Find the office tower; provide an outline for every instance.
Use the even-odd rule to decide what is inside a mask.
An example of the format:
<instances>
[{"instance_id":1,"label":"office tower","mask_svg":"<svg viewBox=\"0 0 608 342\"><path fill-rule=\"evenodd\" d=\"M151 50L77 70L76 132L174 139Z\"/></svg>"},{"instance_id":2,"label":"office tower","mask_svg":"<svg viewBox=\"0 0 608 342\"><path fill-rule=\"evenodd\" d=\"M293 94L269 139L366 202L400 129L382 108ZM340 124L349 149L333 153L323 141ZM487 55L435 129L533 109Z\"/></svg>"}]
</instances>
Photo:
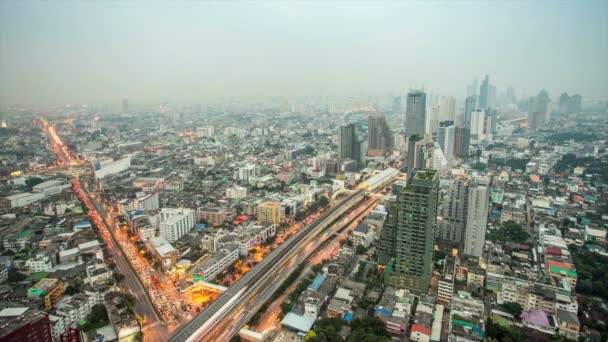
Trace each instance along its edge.
<instances>
[{"instance_id":1,"label":"office tower","mask_svg":"<svg viewBox=\"0 0 608 342\"><path fill-rule=\"evenodd\" d=\"M477 96L478 90L478 80L479 79L475 78L472 83L468 86L467 87L467 97L476 96Z\"/></svg>"},{"instance_id":2,"label":"office tower","mask_svg":"<svg viewBox=\"0 0 608 342\"><path fill-rule=\"evenodd\" d=\"M384 115L370 115L368 119L368 156L372 157L385 155L384 154L392 148L392 135L389 129L385 119Z\"/></svg>"},{"instance_id":3,"label":"office tower","mask_svg":"<svg viewBox=\"0 0 608 342\"><path fill-rule=\"evenodd\" d=\"M469 185L468 198L468 209L465 233L464 250L462 254L480 257L482 255L484 246L488 219L489 191L490 179L486 177L475 177Z\"/></svg>"},{"instance_id":4,"label":"office tower","mask_svg":"<svg viewBox=\"0 0 608 342\"><path fill-rule=\"evenodd\" d=\"M466 98L465 103L465 109L463 117L463 125L468 128L472 127L471 126L471 115L472 111L474 111L476 107L476 96L470 96Z\"/></svg>"},{"instance_id":5,"label":"office tower","mask_svg":"<svg viewBox=\"0 0 608 342\"><path fill-rule=\"evenodd\" d=\"M495 86L491 84L490 83L488 90L488 97L487 104L489 107L493 107L497 105L497 91Z\"/></svg>"},{"instance_id":6,"label":"office tower","mask_svg":"<svg viewBox=\"0 0 608 342\"><path fill-rule=\"evenodd\" d=\"M549 120L549 106L550 100L547 92L543 88L536 97L531 98L530 101L528 111L528 127L532 129L536 129L541 128L543 124Z\"/></svg>"},{"instance_id":7,"label":"office tower","mask_svg":"<svg viewBox=\"0 0 608 342\"><path fill-rule=\"evenodd\" d=\"M453 97L446 97L442 99L441 108L441 112L440 121L455 120L456 102L455 98Z\"/></svg>"},{"instance_id":8,"label":"office tower","mask_svg":"<svg viewBox=\"0 0 608 342\"><path fill-rule=\"evenodd\" d=\"M511 86L510 85L507 89L507 100L509 104L515 104L516 102L515 89Z\"/></svg>"},{"instance_id":9,"label":"office tower","mask_svg":"<svg viewBox=\"0 0 608 342\"><path fill-rule=\"evenodd\" d=\"M462 126L457 126L455 129L454 155L454 157L463 159L467 158L469 154L470 136L470 129L466 127Z\"/></svg>"},{"instance_id":10,"label":"office tower","mask_svg":"<svg viewBox=\"0 0 608 342\"><path fill-rule=\"evenodd\" d=\"M428 122L426 126L426 133L436 134L437 129L439 126L440 119L441 115L441 107L439 106L432 106L430 110L430 112L428 116Z\"/></svg>"},{"instance_id":11,"label":"office tower","mask_svg":"<svg viewBox=\"0 0 608 342\"><path fill-rule=\"evenodd\" d=\"M405 135L410 136L416 134L424 135L425 131L426 117L426 94L422 91L412 91L407 94L406 116L406 120Z\"/></svg>"},{"instance_id":12,"label":"office tower","mask_svg":"<svg viewBox=\"0 0 608 342\"><path fill-rule=\"evenodd\" d=\"M439 244L449 248L456 247L463 241L467 214L468 192L468 185L466 181L461 179L450 179L441 181L440 202L438 210L438 216L436 237Z\"/></svg>"},{"instance_id":13,"label":"office tower","mask_svg":"<svg viewBox=\"0 0 608 342\"><path fill-rule=\"evenodd\" d=\"M470 136L472 141L479 141L484 140L485 119L486 115L485 110L481 109L477 109L471 112L471 123Z\"/></svg>"},{"instance_id":14,"label":"office tower","mask_svg":"<svg viewBox=\"0 0 608 342\"><path fill-rule=\"evenodd\" d=\"M123 98L122 101L122 112L124 113L128 113L129 111L129 107L128 100L127 98Z\"/></svg>"},{"instance_id":15,"label":"office tower","mask_svg":"<svg viewBox=\"0 0 608 342\"><path fill-rule=\"evenodd\" d=\"M485 140L491 141L492 140L496 130L496 123L497 119L496 118L498 114L497 110L493 109L490 108L486 113L485 119L484 122L484 134Z\"/></svg>"},{"instance_id":16,"label":"office tower","mask_svg":"<svg viewBox=\"0 0 608 342\"><path fill-rule=\"evenodd\" d=\"M360 142L359 143L359 157L358 159L359 163L359 167L364 168L366 165L366 159L365 159L367 155L367 142L368 141L364 140Z\"/></svg>"},{"instance_id":17,"label":"office tower","mask_svg":"<svg viewBox=\"0 0 608 342\"><path fill-rule=\"evenodd\" d=\"M568 108L568 113L571 114L576 114L581 112L582 103L582 99L581 95L577 94L570 96L570 98Z\"/></svg>"},{"instance_id":18,"label":"office tower","mask_svg":"<svg viewBox=\"0 0 608 342\"><path fill-rule=\"evenodd\" d=\"M413 135L408 138L407 171L407 178L409 182L414 173L414 170L425 168L425 151L426 147L422 137L419 135Z\"/></svg>"},{"instance_id":19,"label":"office tower","mask_svg":"<svg viewBox=\"0 0 608 342\"><path fill-rule=\"evenodd\" d=\"M560 96L558 102L558 113L561 114L567 114L569 110L570 102L570 98L568 94L564 92Z\"/></svg>"},{"instance_id":20,"label":"office tower","mask_svg":"<svg viewBox=\"0 0 608 342\"><path fill-rule=\"evenodd\" d=\"M479 108L485 109L488 105L489 87L490 89L489 81L489 77L490 76L486 75L480 87L479 100Z\"/></svg>"},{"instance_id":21,"label":"office tower","mask_svg":"<svg viewBox=\"0 0 608 342\"><path fill-rule=\"evenodd\" d=\"M393 98L392 111L393 114L397 114L401 113L401 97L399 96Z\"/></svg>"},{"instance_id":22,"label":"office tower","mask_svg":"<svg viewBox=\"0 0 608 342\"><path fill-rule=\"evenodd\" d=\"M397 199L389 204L388 216L384 224L378 247L379 259L380 264L386 265L385 281L390 285L400 288L405 288L422 295L426 294L430 284L432 265L434 241L434 228L436 223L439 176L435 170L422 169L416 171L406 187L401 189L397 195Z\"/></svg>"},{"instance_id":23,"label":"office tower","mask_svg":"<svg viewBox=\"0 0 608 342\"><path fill-rule=\"evenodd\" d=\"M448 161L454 158L454 154L455 132L455 128L454 121L442 121L439 125L437 132L437 137L439 145L442 151L444 156Z\"/></svg>"},{"instance_id":24,"label":"office tower","mask_svg":"<svg viewBox=\"0 0 608 342\"><path fill-rule=\"evenodd\" d=\"M355 126L353 123L340 127L339 157L339 158L344 159L352 159L358 161L360 156L359 150L360 146Z\"/></svg>"}]
</instances>

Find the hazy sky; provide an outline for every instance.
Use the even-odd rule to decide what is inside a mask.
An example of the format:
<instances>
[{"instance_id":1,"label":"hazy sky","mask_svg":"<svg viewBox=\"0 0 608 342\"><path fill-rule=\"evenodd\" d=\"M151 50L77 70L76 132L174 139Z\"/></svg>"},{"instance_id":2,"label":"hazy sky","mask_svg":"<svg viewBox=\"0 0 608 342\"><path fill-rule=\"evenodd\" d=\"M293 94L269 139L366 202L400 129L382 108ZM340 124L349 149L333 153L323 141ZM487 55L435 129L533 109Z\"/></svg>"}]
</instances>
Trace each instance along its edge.
<instances>
[{"instance_id":1,"label":"hazy sky","mask_svg":"<svg viewBox=\"0 0 608 342\"><path fill-rule=\"evenodd\" d=\"M535 94L544 86L553 98L562 91L578 92L587 97L608 97L608 1L433 2L409 2L389 1L384 3L338 2L327 4L323 1L283 4L279 2L166 2L156 1L113 2L90 1L52 2L0 1L0 105L40 105L74 103L118 104L124 95L133 103L157 103L165 100L183 104L202 103L222 97L302 96L398 93L416 87L457 96L464 95L473 78L488 74L500 93L512 84L518 93Z\"/></svg>"}]
</instances>

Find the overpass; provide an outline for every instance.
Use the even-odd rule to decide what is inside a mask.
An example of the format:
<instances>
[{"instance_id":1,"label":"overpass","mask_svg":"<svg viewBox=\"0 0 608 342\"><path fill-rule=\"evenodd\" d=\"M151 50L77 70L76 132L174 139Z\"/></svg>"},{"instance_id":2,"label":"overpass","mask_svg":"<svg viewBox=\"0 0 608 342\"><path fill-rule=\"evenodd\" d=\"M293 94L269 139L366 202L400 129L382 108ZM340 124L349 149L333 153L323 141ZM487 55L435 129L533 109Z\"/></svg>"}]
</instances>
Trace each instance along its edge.
<instances>
[{"instance_id":1,"label":"overpass","mask_svg":"<svg viewBox=\"0 0 608 342\"><path fill-rule=\"evenodd\" d=\"M210 341L221 340L224 335L227 339L238 332L243 324L254 314L265 301L264 295L269 296L287 276L291 272L287 269L296 267L301 260L294 261L294 257L332 223L364 198L365 190L361 189L354 192L342 201L329 209L312 223L299 231L286 241L232 286L214 302L175 334L169 341L175 342L192 341ZM261 298L250 308L245 304L252 299Z\"/></svg>"}]
</instances>

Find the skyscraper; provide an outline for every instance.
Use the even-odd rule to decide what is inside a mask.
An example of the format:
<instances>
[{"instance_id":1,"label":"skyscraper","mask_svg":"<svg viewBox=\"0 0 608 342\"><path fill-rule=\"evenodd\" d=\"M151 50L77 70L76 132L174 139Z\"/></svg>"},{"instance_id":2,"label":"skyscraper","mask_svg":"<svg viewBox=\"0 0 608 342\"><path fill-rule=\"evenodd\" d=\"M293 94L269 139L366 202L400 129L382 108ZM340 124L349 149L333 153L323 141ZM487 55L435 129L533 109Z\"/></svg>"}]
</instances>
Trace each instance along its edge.
<instances>
[{"instance_id":1,"label":"skyscraper","mask_svg":"<svg viewBox=\"0 0 608 342\"><path fill-rule=\"evenodd\" d=\"M462 126L456 126L455 132L454 153L455 158L463 158L461 159L467 158L469 153L470 137L470 129L466 127Z\"/></svg>"},{"instance_id":2,"label":"skyscraper","mask_svg":"<svg viewBox=\"0 0 608 342\"><path fill-rule=\"evenodd\" d=\"M437 129L439 126L440 119L441 115L441 107L439 106L432 106L428 117L428 122L426 126L426 130L425 132L433 134L436 134Z\"/></svg>"},{"instance_id":3,"label":"skyscraper","mask_svg":"<svg viewBox=\"0 0 608 342\"><path fill-rule=\"evenodd\" d=\"M570 98L568 108L568 113L571 114L575 114L580 113L582 105L582 99L581 95L577 94L570 96Z\"/></svg>"},{"instance_id":4,"label":"skyscraper","mask_svg":"<svg viewBox=\"0 0 608 342\"><path fill-rule=\"evenodd\" d=\"M543 124L549 120L549 107L550 99L547 92L543 88L536 97L531 98L528 110L528 127L532 129L536 129L541 128Z\"/></svg>"},{"instance_id":5,"label":"skyscraper","mask_svg":"<svg viewBox=\"0 0 608 342\"><path fill-rule=\"evenodd\" d=\"M409 137L408 142L407 167L407 179L410 180L414 173L414 170L419 169L425 168L425 151L426 147L424 141L420 135L414 135Z\"/></svg>"},{"instance_id":6,"label":"skyscraper","mask_svg":"<svg viewBox=\"0 0 608 342\"><path fill-rule=\"evenodd\" d=\"M466 98L465 103L465 109L463 117L463 125L468 128L472 127L471 126L471 115L472 111L474 111L476 107L476 96L470 96Z\"/></svg>"},{"instance_id":7,"label":"skyscraper","mask_svg":"<svg viewBox=\"0 0 608 342\"><path fill-rule=\"evenodd\" d=\"M486 177L475 177L469 186L468 197L468 209L465 233L464 250L462 254L480 257L482 255L485 242L486 232L488 219L489 193L490 179Z\"/></svg>"},{"instance_id":8,"label":"skyscraper","mask_svg":"<svg viewBox=\"0 0 608 342\"><path fill-rule=\"evenodd\" d=\"M488 105L489 92L490 90L489 77L490 76L486 75L480 87L479 104L479 108L485 109Z\"/></svg>"},{"instance_id":9,"label":"skyscraper","mask_svg":"<svg viewBox=\"0 0 608 342\"><path fill-rule=\"evenodd\" d=\"M491 107L495 107L497 104L497 91L495 86L491 84L489 86L488 95L487 106Z\"/></svg>"},{"instance_id":10,"label":"skyscraper","mask_svg":"<svg viewBox=\"0 0 608 342\"><path fill-rule=\"evenodd\" d=\"M481 109L477 109L471 112L471 123L470 136L472 141L480 141L485 139L484 131L485 129L485 120L486 114L485 110Z\"/></svg>"},{"instance_id":11,"label":"skyscraper","mask_svg":"<svg viewBox=\"0 0 608 342\"><path fill-rule=\"evenodd\" d=\"M432 267L434 240L434 228L436 222L439 178L436 170L421 169L416 171L406 187L401 189L395 201L391 202L378 247L379 259L380 264L386 265L385 281L390 285L400 288L405 288L419 294L426 294L430 284Z\"/></svg>"},{"instance_id":12,"label":"skyscraper","mask_svg":"<svg viewBox=\"0 0 608 342\"><path fill-rule=\"evenodd\" d=\"M454 154L455 132L455 128L454 121L442 121L439 125L437 132L437 137L439 145L442 150L444 156L448 161L454 158Z\"/></svg>"},{"instance_id":13,"label":"skyscraper","mask_svg":"<svg viewBox=\"0 0 608 342\"><path fill-rule=\"evenodd\" d=\"M463 241L467 215L468 187L467 181L460 179L441 180L441 187L440 204L438 210L438 217L436 237L441 245L451 248L456 247Z\"/></svg>"},{"instance_id":14,"label":"skyscraper","mask_svg":"<svg viewBox=\"0 0 608 342\"><path fill-rule=\"evenodd\" d=\"M392 136L385 119L384 115L370 115L368 118L368 156L372 157L376 156L380 156L387 152L392 146L393 141Z\"/></svg>"},{"instance_id":15,"label":"skyscraper","mask_svg":"<svg viewBox=\"0 0 608 342\"><path fill-rule=\"evenodd\" d=\"M360 155L359 151L360 145L357 135L355 125L351 123L345 126L340 127L340 137L339 154L339 158L344 159L348 159L359 160Z\"/></svg>"},{"instance_id":16,"label":"skyscraper","mask_svg":"<svg viewBox=\"0 0 608 342\"><path fill-rule=\"evenodd\" d=\"M569 110L570 102L570 98L568 94L564 92L560 96L558 102L558 113L561 114L567 114Z\"/></svg>"},{"instance_id":17,"label":"skyscraper","mask_svg":"<svg viewBox=\"0 0 608 342\"><path fill-rule=\"evenodd\" d=\"M401 97L399 96L393 98L392 111L393 114L397 114L401 113Z\"/></svg>"},{"instance_id":18,"label":"skyscraper","mask_svg":"<svg viewBox=\"0 0 608 342\"><path fill-rule=\"evenodd\" d=\"M122 112L124 113L128 113L129 111L129 105L128 100L127 98L123 98L122 101Z\"/></svg>"},{"instance_id":19,"label":"skyscraper","mask_svg":"<svg viewBox=\"0 0 608 342\"><path fill-rule=\"evenodd\" d=\"M406 119L405 136L410 136L416 134L424 135L425 131L426 117L426 94L422 91L410 91L407 96Z\"/></svg>"},{"instance_id":20,"label":"skyscraper","mask_svg":"<svg viewBox=\"0 0 608 342\"><path fill-rule=\"evenodd\" d=\"M455 119L456 106L456 102L455 98L450 96L451 97L445 97L442 99L441 108L441 114L440 121L452 120L453 122Z\"/></svg>"}]
</instances>

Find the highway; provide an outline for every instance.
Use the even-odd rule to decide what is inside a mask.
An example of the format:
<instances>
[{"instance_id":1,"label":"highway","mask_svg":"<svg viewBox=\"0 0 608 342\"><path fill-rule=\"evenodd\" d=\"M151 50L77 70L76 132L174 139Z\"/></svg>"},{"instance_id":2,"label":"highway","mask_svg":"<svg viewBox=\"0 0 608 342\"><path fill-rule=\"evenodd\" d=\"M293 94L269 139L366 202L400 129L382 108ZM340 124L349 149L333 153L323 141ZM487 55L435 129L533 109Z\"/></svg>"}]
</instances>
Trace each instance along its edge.
<instances>
[{"instance_id":1,"label":"highway","mask_svg":"<svg viewBox=\"0 0 608 342\"><path fill-rule=\"evenodd\" d=\"M231 338L246 322L273 292L277 289L280 284L298 264L304 261L305 257L297 257L303 248L309 253L303 253L307 255L315 248L310 243L330 224L364 198L365 190L358 190L328 210L312 223L299 231L268 256L229 289L206 309L180 330L170 340L174 342L191 341L222 341ZM250 300L260 298L251 305L246 305ZM316 243L323 243L317 239Z\"/></svg>"}]
</instances>

